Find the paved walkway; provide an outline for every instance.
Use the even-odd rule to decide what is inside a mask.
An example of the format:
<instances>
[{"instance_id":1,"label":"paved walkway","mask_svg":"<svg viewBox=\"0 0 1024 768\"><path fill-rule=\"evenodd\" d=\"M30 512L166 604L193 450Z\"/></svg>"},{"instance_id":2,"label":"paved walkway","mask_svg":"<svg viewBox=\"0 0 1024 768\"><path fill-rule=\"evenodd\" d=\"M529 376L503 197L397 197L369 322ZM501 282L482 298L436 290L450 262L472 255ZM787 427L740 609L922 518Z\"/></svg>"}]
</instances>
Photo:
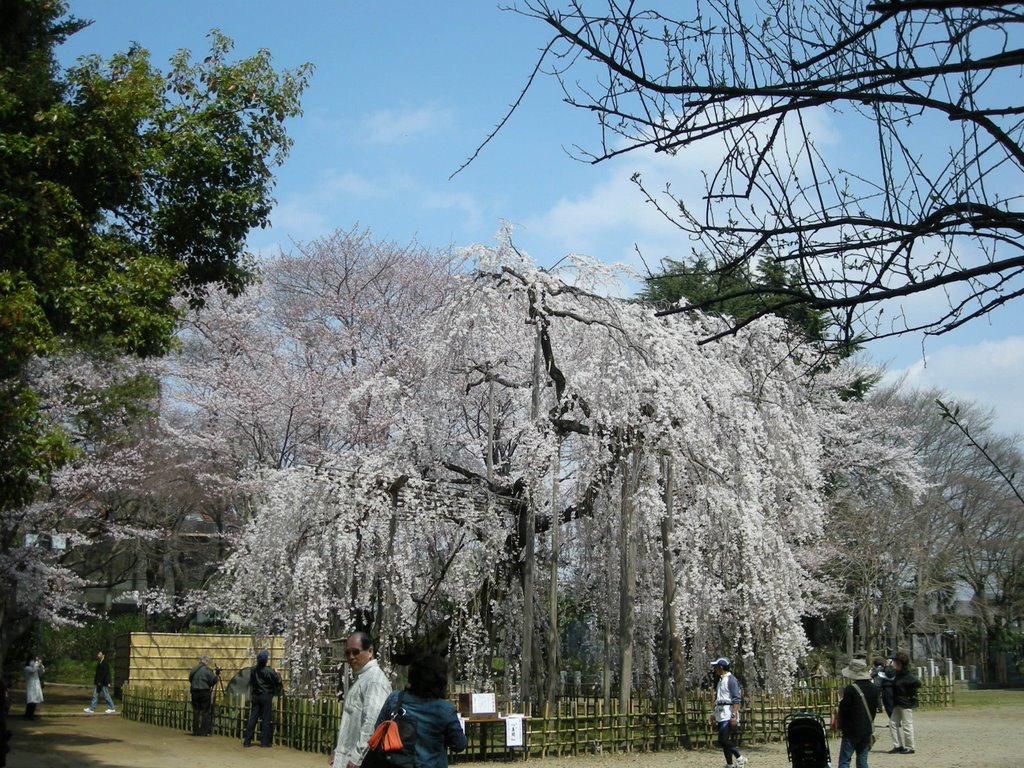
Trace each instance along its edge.
<instances>
[{"instance_id":1,"label":"paved walkway","mask_svg":"<svg viewBox=\"0 0 1024 768\"><path fill-rule=\"evenodd\" d=\"M11 718L9 726L13 733L12 750L8 757L8 768L207 768L252 768L256 766L279 766L283 768L327 768L327 757L278 747L264 749L257 747L243 748L240 742L217 736L198 738L170 729L125 720L119 715L83 715L43 716L33 721L25 721L19 717Z\"/></svg>"}]
</instances>

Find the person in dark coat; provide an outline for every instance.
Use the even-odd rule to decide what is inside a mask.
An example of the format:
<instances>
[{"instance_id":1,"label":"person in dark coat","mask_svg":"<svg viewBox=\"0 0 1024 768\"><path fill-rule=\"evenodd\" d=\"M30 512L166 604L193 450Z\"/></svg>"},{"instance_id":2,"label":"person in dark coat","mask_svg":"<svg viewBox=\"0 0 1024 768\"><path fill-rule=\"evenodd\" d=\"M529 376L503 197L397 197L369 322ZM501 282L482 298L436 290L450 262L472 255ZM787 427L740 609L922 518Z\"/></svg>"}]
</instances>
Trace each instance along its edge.
<instances>
[{"instance_id":1,"label":"person in dark coat","mask_svg":"<svg viewBox=\"0 0 1024 768\"><path fill-rule=\"evenodd\" d=\"M889 725L893 746L889 753L911 754L915 753L915 742L913 720L913 710L917 705L917 699L920 681L910 670L910 661L907 653L899 652L894 656L894 670L893 685L894 706Z\"/></svg>"},{"instance_id":2,"label":"person in dark coat","mask_svg":"<svg viewBox=\"0 0 1024 768\"><path fill-rule=\"evenodd\" d=\"M893 698L892 681L895 673L892 657L884 660L879 656L872 661L874 665L871 673L872 681L880 690L880 702L887 716L891 718L893 707Z\"/></svg>"},{"instance_id":3,"label":"person in dark coat","mask_svg":"<svg viewBox=\"0 0 1024 768\"><path fill-rule=\"evenodd\" d=\"M871 682L871 672L865 660L854 658L840 673L852 681L843 690L836 714L836 720L842 735L837 768L849 768L852 756L856 752L856 768L868 768L868 756L873 740L873 719L879 704L879 688Z\"/></svg>"},{"instance_id":4,"label":"person in dark coat","mask_svg":"<svg viewBox=\"0 0 1024 768\"><path fill-rule=\"evenodd\" d=\"M273 697L282 691L282 682L279 674L269 664L269 652L265 650L258 652L257 663L251 669L249 680L249 690L251 707L243 739L243 747L251 746L257 720L261 723L260 746L266 748L272 747L273 723Z\"/></svg>"},{"instance_id":5,"label":"person in dark coat","mask_svg":"<svg viewBox=\"0 0 1024 768\"><path fill-rule=\"evenodd\" d=\"M192 736L212 736L212 702L213 690L219 681L220 669L209 667L210 661L209 656L203 655L189 673L190 692L193 709Z\"/></svg>"},{"instance_id":6,"label":"person in dark coat","mask_svg":"<svg viewBox=\"0 0 1024 768\"><path fill-rule=\"evenodd\" d=\"M98 698L101 693L107 704L106 714L114 714L116 713L113 701L110 694L109 687L111 683L111 679L109 665L103 651L97 651L97 662L94 674L94 688L90 705L83 710L90 714L94 713Z\"/></svg>"}]
</instances>

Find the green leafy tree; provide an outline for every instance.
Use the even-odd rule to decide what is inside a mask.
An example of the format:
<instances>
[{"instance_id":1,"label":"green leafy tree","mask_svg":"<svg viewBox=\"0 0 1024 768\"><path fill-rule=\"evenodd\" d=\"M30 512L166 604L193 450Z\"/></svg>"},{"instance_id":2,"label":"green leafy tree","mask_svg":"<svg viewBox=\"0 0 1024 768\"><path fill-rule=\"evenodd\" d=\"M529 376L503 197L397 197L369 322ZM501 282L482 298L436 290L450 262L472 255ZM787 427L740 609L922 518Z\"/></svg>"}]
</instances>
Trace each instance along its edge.
<instances>
[{"instance_id":1,"label":"green leafy tree","mask_svg":"<svg viewBox=\"0 0 1024 768\"><path fill-rule=\"evenodd\" d=\"M734 319L737 329L767 312L783 318L812 342L824 342L829 319L825 312L802 305L777 305L774 299L798 286L798 279L791 269L770 261L760 262L754 275L746 263L730 269L720 269L706 258L697 256L691 264L669 259L664 261L661 272L648 276L639 295L643 300L664 306L674 305L684 298L690 304L704 307L704 311L728 316Z\"/></svg>"},{"instance_id":2,"label":"green leafy tree","mask_svg":"<svg viewBox=\"0 0 1024 768\"><path fill-rule=\"evenodd\" d=\"M244 241L251 228L266 226L272 206L273 168L283 161L291 145L285 127L288 119L301 114L300 99L312 70L309 65L277 72L266 49L246 59L231 61L232 41L218 32L210 32L210 53L199 62L183 50L172 58L166 73L152 67L147 51L135 46L107 61L91 55L64 71L56 63L54 48L87 23L67 16L67 5L59 0L9 0L0 5L0 546L2 589L0 624L6 624L18 562L12 551L25 524L20 511L33 497L41 481L73 455L76 447L58 410L43 401L33 380L37 361L65 353L154 356L170 348L183 306L175 298L184 294L192 305L202 304L208 286L220 285L237 294L254 278Z\"/></svg>"}]
</instances>

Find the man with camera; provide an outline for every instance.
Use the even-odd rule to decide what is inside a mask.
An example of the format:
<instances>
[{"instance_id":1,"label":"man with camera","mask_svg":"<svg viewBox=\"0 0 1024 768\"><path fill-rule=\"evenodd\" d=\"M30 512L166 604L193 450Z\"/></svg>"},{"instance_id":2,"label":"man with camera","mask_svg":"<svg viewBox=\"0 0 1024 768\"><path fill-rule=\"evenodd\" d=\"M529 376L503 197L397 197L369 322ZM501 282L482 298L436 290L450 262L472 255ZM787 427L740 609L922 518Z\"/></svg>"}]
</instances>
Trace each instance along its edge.
<instances>
[{"instance_id":1,"label":"man with camera","mask_svg":"<svg viewBox=\"0 0 1024 768\"><path fill-rule=\"evenodd\" d=\"M213 690L219 681L220 667L210 668L210 660L207 655L203 655L189 673L190 690L193 709L193 717L192 736L212 736L212 698Z\"/></svg>"}]
</instances>

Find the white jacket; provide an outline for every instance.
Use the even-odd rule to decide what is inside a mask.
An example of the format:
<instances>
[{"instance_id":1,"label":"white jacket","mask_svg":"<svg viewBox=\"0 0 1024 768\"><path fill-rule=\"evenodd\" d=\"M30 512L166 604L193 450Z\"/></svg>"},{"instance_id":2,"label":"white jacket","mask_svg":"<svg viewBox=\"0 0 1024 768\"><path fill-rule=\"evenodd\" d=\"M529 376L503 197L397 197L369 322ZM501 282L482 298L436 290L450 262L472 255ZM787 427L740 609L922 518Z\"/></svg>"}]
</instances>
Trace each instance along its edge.
<instances>
[{"instance_id":1,"label":"white jacket","mask_svg":"<svg viewBox=\"0 0 1024 768\"><path fill-rule=\"evenodd\" d=\"M31 704L38 704L44 701L41 683L39 675L45 670L44 665L33 661L25 667L26 689L26 703Z\"/></svg>"},{"instance_id":2,"label":"white jacket","mask_svg":"<svg viewBox=\"0 0 1024 768\"><path fill-rule=\"evenodd\" d=\"M375 659L370 659L356 675L356 679L345 697L335 752L334 768L345 768L350 761L357 766L361 764L367 750L367 742L374 729L378 715L391 691L391 683Z\"/></svg>"}]
</instances>

